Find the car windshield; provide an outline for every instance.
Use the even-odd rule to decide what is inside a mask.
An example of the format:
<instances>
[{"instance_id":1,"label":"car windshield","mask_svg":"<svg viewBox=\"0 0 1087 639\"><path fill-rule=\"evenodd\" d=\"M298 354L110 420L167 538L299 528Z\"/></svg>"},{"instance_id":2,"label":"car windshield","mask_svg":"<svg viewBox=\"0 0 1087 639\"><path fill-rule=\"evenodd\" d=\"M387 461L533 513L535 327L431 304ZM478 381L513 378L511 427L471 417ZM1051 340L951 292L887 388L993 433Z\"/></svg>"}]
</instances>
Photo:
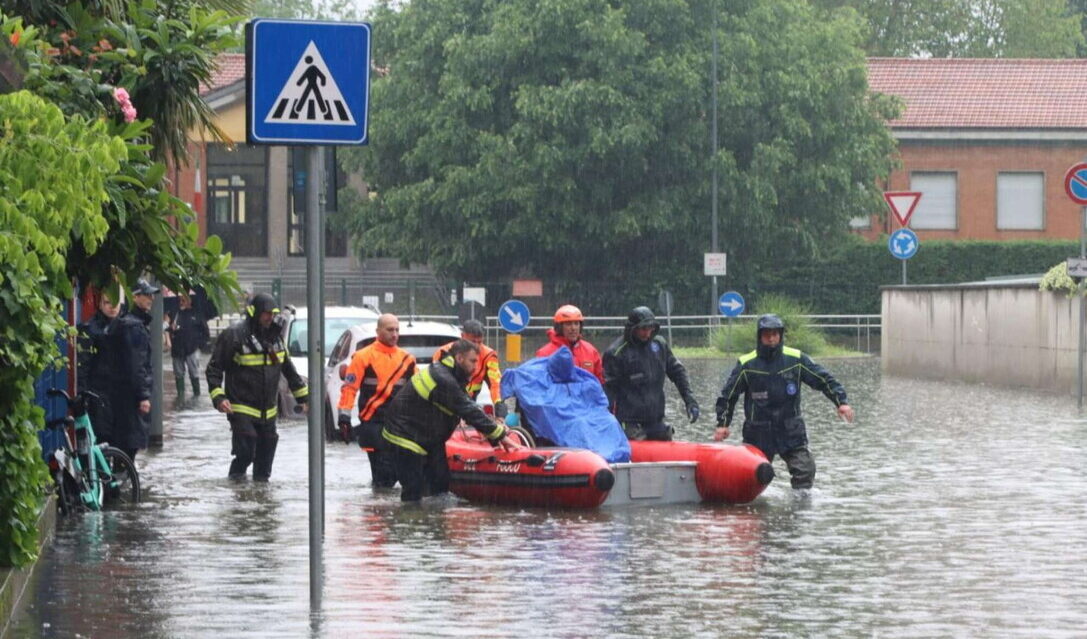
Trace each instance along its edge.
<instances>
[{"instance_id":1,"label":"car windshield","mask_svg":"<svg viewBox=\"0 0 1087 639\"><path fill-rule=\"evenodd\" d=\"M333 348L341 334L346 330L356 325L369 322L375 322L377 318L367 317L345 317L343 318L326 318L324 330L324 352L328 352ZM292 356L306 355L308 351L308 319L295 319L291 324L288 339L288 349Z\"/></svg>"}]
</instances>

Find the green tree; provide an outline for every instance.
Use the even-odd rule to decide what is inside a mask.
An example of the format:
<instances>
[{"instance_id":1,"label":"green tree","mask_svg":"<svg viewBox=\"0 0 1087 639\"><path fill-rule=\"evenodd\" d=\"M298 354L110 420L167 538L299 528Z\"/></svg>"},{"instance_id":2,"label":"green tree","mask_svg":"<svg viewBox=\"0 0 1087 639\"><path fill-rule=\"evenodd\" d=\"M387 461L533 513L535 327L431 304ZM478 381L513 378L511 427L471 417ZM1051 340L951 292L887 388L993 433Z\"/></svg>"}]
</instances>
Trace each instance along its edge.
<instances>
[{"instance_id":1,"label":"green tree","mask_svg":"<svg viewBox=\"0 0 1087 639\"><path fill-rule=\"evenodd\" d=\"M340 207L353 213L346 222L365 252L427 261L440 272L460 279L529 274L553 280L656 283L691 279L709 246L711 161L720 169L722 247L743 266L757 256L810 251L844 233L849 218L882 208L874 182L891 170L894 144L883 122L895 112L891 101L867 93L865 59L857 46L861 24L847 15L820 22L809 6L784 0L755 0L734 3L675 0L608 1L602 0L430 0L394 10L384 5L374 13L376 76L373 81L369 148L343 153L344 166L361 170L373 188L370 198L345 195ZM710 160L710 8L720 12L720 154Z\"/></svg>"},{"instance_id":2,"label":"green tree","mask_svg":"<svg viewBox=\"0 0 1087 639\"><path fill-rule=\"evenodd\" d=\"M1079 28L1081 12L1073 10L1080 0L812 0L820 9L835 11L851 8L861 15L865 24L864 49L871 56L993 57L1036 57L1049 58L1072 57L1085 43Z\"/></svg>"},{"instance_id":3,"label":"green tree","mask_svg":"<svg viewBox=\"0 0 1087 639\"><path fill-rule=\"evenodd\" d=\"M256 17L266 17L296 19L330 19L353 20L357 19L360 13L358 3L354 0L254 0L251 10L251 14Z\"/></svg>"}]
</instances>

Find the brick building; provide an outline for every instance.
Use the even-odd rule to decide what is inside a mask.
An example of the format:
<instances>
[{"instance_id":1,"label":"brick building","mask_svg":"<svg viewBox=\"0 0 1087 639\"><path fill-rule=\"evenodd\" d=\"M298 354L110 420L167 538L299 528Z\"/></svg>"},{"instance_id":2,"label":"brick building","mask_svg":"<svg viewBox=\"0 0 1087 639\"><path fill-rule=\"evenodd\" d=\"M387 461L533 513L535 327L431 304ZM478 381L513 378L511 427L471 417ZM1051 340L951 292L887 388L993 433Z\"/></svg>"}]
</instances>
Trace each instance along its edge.
<instances>
[{"instance_id":1,"label":"brick building","mask_svg":"<svg viewBox=\"0 0 1087 639\"><path fill-rule=\"evenodd\" d=\"M890 124L900 150L902 166L891 175L885 190L921 191L923 195L910 225L921 238L1002 240L1055 238L1078 239L1081 209L1064 194L1064 175L1070 166L1087 158L1087 59L909 59L871 58L868 64L871 90L900 97L906 103L904 113ZM898 226L889 214L887 220L853 225L871 239Z\"/></svg>"}]
</instances>

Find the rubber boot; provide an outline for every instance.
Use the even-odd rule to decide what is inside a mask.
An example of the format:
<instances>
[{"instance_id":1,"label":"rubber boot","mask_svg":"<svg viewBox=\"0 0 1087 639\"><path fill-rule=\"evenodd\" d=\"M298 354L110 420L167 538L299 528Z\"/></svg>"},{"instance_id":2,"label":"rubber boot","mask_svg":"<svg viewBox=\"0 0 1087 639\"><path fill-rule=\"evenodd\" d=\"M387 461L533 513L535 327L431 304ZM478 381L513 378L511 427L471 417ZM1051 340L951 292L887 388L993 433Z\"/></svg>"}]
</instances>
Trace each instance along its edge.
<instances>
[{"instance_id":1,"label":"rubber boot","mask_svg":"<svg viewBox=\"0 0 1087 639\"><path fill-rule=\"evenodd\" d=\"M179 410L185 407L185 384L184 377L179 376L175 379L175 383L177 391L177 395L175 399L175 409Z\"/></svg>"},{"instance_id":2,"label":"rubber boot","mask_svg":"<svg viewBox=\"0 0 1087 639\"><path fill-rule=\"evenodd\" d=\"M193 397L198 397L200 394L200 388L199 379L194 376L191 380L193 391Z\"/></svg>"}]
</instances>

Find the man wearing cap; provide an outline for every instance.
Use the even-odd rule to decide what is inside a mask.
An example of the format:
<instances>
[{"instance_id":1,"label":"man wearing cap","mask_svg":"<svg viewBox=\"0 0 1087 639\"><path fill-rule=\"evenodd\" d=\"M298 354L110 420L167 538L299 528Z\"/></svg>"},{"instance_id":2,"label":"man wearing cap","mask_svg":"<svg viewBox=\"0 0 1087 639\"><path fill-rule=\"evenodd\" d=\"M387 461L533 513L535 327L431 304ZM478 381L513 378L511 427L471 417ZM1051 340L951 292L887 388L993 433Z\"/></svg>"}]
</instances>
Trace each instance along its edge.
<instances>
[{"instance_id":1,"label":"man wearing cap","mask_svg":"<svg viewBox=\"0 0 1087 639\"><path fill-rule=\"evenodd\" d=\"M283 375L300 406L306 408L309 397L305 380L298 374L286 351L280 328L274 321L279 312L274 299L267 293L253 295L246 308L246 318L232 325L218 337L206 370L209 395L216 410L227 415L232 431L232 461L228 473L229 479L244 480L249 465L253 465L253 480L267 482L270 476L278 440L277 423L279 377Z\"/></svg>"},{"instance_id":2,"label":"man wearing cap","mask_svg":"<svg viewBox=\"0 0 1087 639\"><path fill-rule=\"evenodd\" d=\"M629 439L671 441L674 429L664 422L665 410L664 382L666 377L674 383L685 404L687 416L692 423L699 417L699 406L692 394L685 367L674 355L664 338L658 335L660 326L651 310L644 306L638 306L629 313L623 336L615 341L606 351L603 358L605 380L604 387L615 415L622 425Z\"/></svg>"},{"instance_id":3,"label":"man wearing cap","mask_svg":"<svg viewBox=\"0 0 1087 639\"><path fill-rule=\"evenodd\" d=\"M472 400L476 400L485 382L488 386L491 400L494 406L494 414L497 419L504 419L509 411L502 401L501 390L501 373L497 351L483 343L484 333L484 326L479 320L471 319L464 322L461 331L461 338L476 344L479 349L479 358L477 366L470 376L465 389ZM438 363L447 357L456 341L446 344L436 350L433 356L433 362Z\"/></svg>"},{"instance_id":4,"label":"man wearing cap","mask_svg":"<svg viewBox=\"0 0 1087 639\"><path fill-rule=\"evenodd\" d=\"M798 349L783 346L785 326L779 315L765 314L758 318L756 326L757 349L741 356L726 382L716 403L717 423L714 439L718 441L728 438L735 406L740 396L744 397L743 443L757 446L771 461L779 454L789 468L793 489L809 489L813 485L816 469L814 460L809 450L805 424L800 409L800 382L820 391L836 405L838 415L847 422L853 422L854 412L848 403L845 389L829 372Z\"/></svg>"}]
</instances>

